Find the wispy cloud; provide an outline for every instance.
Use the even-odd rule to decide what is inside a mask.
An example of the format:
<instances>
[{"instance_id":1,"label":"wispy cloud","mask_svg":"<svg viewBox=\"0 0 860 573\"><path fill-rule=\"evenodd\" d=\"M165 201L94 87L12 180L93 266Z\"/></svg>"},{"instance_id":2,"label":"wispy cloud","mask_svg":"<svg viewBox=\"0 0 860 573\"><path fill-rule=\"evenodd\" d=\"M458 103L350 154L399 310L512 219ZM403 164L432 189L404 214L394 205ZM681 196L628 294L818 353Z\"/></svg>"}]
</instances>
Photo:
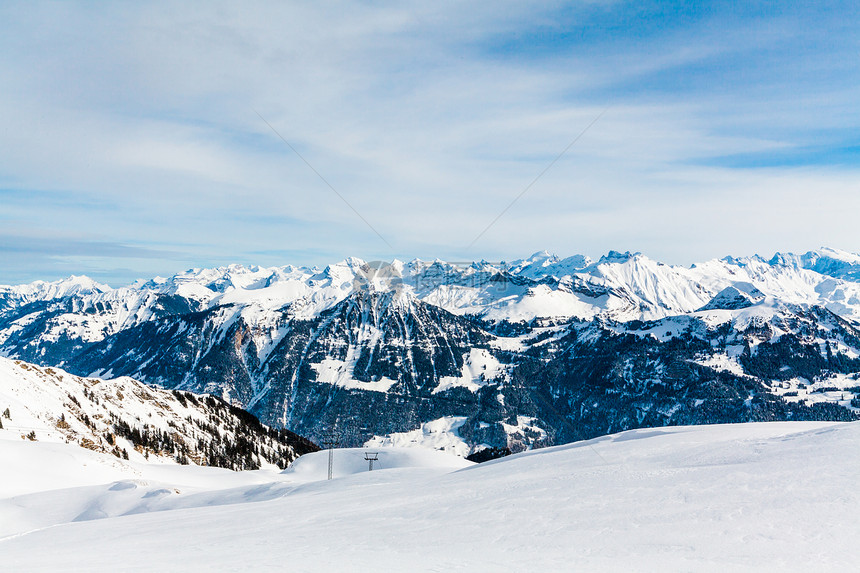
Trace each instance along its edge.
<instances>
[{"instance_id":1,"label":"wispy cloud","mask_svg":"<svg viewBox=\"0 0 860 573\"><path fill-rule=\"evenodd\" d=\"M169 250L137 246L112 242L65 237L53 237L4 234L0 234L0 260L4 262L6 283L27 282L33 280L33 275L48 279L75 274L87 274L94 278L105 280L118 286L146 276L140 269L154 270L158 268L153 262L171 261L175 264L191 259L188 254Z\"/></svg>"},{"instance_id":2,"label":"wispy cloud","mask_svg":"<svg viewBox=\"0 0 860 573\"><path fill-rule=\"evenodd\" d=\"M109 257L138 258L150 259L155 258L177 258L177 253L169 251L138 247L103 241L91 241L62 238L53 239L38 237L0 235L0 253L36 254L46 256L70 256Z\"/></svg>"}]
</instances>

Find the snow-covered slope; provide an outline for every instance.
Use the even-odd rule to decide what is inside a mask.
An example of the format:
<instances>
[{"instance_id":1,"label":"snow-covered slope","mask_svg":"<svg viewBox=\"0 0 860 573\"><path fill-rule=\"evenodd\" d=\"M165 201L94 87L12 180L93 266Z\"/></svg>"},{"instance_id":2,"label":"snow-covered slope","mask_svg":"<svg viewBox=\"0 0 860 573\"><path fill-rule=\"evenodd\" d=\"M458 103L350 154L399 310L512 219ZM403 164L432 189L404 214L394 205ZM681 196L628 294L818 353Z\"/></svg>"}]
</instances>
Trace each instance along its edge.
<instances>
[{"instance_id":1,"label":"snow-covered slope","mask_svg":"<svg viewBox=\"0 0 860 573\"><path fill-rule=\"evenodd\" d=\"M213 465L235 469L253 469L261 467L284 467L302 453L314 449L312 445L284 430L276 431L261 425L248 414L213 397L153 388L129 378L107 380L82 378L54 368L44 368L23 362L0 358L0 439L72 444L93 451L111 454L117 458L141 462L145 460L169 464Z\"/></svg>"},{"instance_id":2,"label":"snow-covered slope","mask_svg":"<svg viewBox=\"0 0 860 573\"><path fill-rule=\"evenodd\" d=\"M199 473L207 468L177 468L179 473L152 478L143 464L139 481L124 479L0 500L0 523L8 524L0 548L4 569L19 571L171 571L288 569L298 571L573 571L852 571L860 559L857 478L860 473L860 424L797 422L637 430L518 455L462 469L435 461L364 471L321 482L325 456L317 453L288 473ZM59 455L40 444L0 441L0 457L8 456L10 444L22 460ZM79 507L87 512L69 524ZM317 468L302 476L301 465ZM28 520L17 521L23 507Z\"/></svg>"},{"instance_id":3,"label":"snow-covered slope","mask_svg":"<svg viewBox=\"0 0 860 573\"><path fill-rule=\"evenodd\" d=\"M177 465L152 457L148 460L127 460L65 443L4 439L0 434L0 467L13 468L0 483L0 539L33 530L65 523L184 508L254 502L282 497L296 486L327 479L328 452L307 453L282 472L272 465L260 470L237 472L211 466ZM425 449L387 447L374 449L338 449L333 459L333 476L339 478L369 471L365 453L372 452L376 457L374 471L409 468L442 473L474 465L462 458Z\"/></svg>"}]
</instances>

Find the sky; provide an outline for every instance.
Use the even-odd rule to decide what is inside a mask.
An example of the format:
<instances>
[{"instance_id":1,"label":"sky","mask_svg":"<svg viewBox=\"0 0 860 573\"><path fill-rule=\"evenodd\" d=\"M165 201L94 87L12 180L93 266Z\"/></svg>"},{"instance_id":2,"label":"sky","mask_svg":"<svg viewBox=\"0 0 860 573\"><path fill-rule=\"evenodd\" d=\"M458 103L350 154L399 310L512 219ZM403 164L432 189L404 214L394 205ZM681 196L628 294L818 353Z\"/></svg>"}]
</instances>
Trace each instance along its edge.
<instances>
[{"instance_id":1,"label":"sky","mask_svg":"<svg viewBox=\"0 0 860 573\"><path fill-rule=\"evenodd\" d=\"M324 266L354 255L366 260L513 260L543 249L565 256L581 253L595 258L610 250L637 251L667 263L684 265L721 256L802 252L825 245L860 252L860 56L860 6L855 2L587 2L271 2L261 3L5 2L0 11L0 285L84 274L113 286L191 268L232 264Z\"/></svg>"}]
</instances>

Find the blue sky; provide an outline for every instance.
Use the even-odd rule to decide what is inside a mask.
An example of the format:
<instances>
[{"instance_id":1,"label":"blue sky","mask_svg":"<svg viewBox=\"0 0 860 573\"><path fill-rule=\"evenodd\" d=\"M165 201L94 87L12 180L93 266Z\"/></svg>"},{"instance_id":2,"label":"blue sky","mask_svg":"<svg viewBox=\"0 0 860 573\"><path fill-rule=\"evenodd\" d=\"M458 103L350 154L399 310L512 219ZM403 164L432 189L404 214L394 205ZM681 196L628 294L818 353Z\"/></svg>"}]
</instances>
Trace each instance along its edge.
<instances>
[{"instance_id":1,"label":"blue sky","mask_svg":"<svg viewBox=\"0 0 860 573\"><path fill-rule=\"evenodd\" d=\"M684 264L720 256L807 250L826 245L860 252L856 213L860 212L860 35L856 31L860 7L850 2L588 2L388 3L363 2L146 4L124 3L3 3L0 18L0 285L85 274L115 286L188 268L230 264L328 264L352 255L367 259L511 260L544 248L562 255L582 253L595 257L611 249L640 251L669 263ZM477 236L595 117L606 112L531 188L470 247ZM256 114L261 114L384 238L383 242Z\"/></svg>"}]
</instances>

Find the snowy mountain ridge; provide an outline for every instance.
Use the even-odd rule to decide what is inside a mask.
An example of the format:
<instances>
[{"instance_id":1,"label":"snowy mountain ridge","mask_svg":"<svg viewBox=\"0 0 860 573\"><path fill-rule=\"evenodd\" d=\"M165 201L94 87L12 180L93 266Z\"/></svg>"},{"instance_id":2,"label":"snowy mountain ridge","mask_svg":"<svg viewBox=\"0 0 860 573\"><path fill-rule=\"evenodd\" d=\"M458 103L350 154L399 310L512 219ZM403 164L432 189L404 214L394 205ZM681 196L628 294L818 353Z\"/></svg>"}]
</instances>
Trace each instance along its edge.
<instances>
[{"instance_id":1,"label":"snowy mountain ridge","mask_svg":"<svg viewBox=\"0 0 860 573\"><path fill-rule=\"evenodd\" d=\"M0 311L34 302L49 302L77 296L83 306L124 302L124 312L116 311L103 326L114 329L148 319L159 312L158 301L166 297L179 297L197 310L230 304L252 305L266 310L290 305L296 315L313 316L340 302L354 289L356 281L383 272L382 285L395 281L412 296L458 314L473 314L495 320L529 320L539 317L567 317L590 318L599 314L617 320L654 319L695 310L708 303L711 298L735 283L749 282L765 294L790 303L832 305L859 318L860 255L828 248L802 254L778 253L768 260L757 255L743 258L727 257L685 267L666 265L638 253L612 251L595 262L581 254L562 259L545 251L508 263L477 262L467 265L420 261L369 264L354 257L326 267L269 267L233 265L211 269L191 269L168 278L157 278L114 289L80 276L49 283L41 281L19 286L0 286Z\"/></svg>"},{"instance_id":2,"label":"snowy mountain ridge","mask_svg":"<svg viewBox=\"0 0 860 573\"><path fill-rule=\"evenodd\" d=\"M106 378L125 376L166 388L213 394L246 407L266 423L318 439L335 427L349 444L400 439L439 421L463 420L456 434L470 450L484 447L526 449L641 426L777 419L854 419L856 378L860 371L860 283L852 279L860 257L830 248L799 255L716 259L689 267L668 266L638 253L611 252L595 261L580 255L562 258L543 252L509 263L367 262L352 258L324 268L227 266L216 269L195 269L113 290L78 278L62 284L37 283L0 289L0 354L46 366L59 366L78 375Z\"/></svg>"},{"instance_id":3,"label":"snowy mountain ridge","mask_svg":"<svg viewBox=\"0 0 860 573\"><path fill-rule=\"evenodd\" d=\"M45 368L0 357L0 439L19 438L52 443L69 443L131 461L227 467L231 469L283 468L300 455L314 449L312 445L286 431L276 431L261 425L241 411L213 397L181 392L172 392L151 387L126 377L109 380L81 378L55 368Z\"/></svg>"}]
</instances>

